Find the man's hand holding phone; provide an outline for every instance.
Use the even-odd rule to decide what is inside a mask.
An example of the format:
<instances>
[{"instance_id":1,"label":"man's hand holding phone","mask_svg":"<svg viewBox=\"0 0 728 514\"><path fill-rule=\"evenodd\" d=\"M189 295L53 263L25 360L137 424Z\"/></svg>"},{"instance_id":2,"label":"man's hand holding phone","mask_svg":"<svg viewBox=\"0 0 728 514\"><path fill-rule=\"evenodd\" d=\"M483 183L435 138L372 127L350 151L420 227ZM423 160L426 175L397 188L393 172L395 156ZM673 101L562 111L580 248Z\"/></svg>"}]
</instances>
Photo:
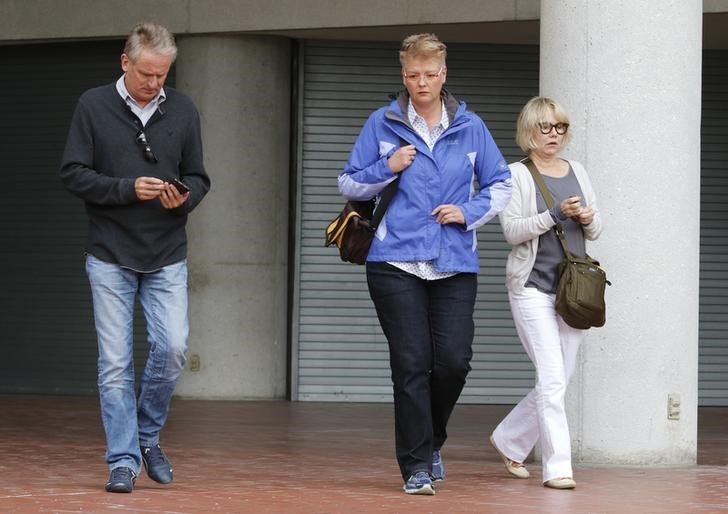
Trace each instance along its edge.
<instances>
[{"instance_id":1,"label":"man's hand holding phone","mask_svg":"<svg viewBox=\"0 0 728 514\"><path fill-rule=\"evenodd\" d=\"M175 178L171 183L181 195L183 195L190 192L190 188L183 182L179 179Z\"/></svg>"},{"instance_id":2,"label":"man's hand holding phone","mask_svg":"<svg viewBox=\"0 0 728 514\"><path fill-rule=\"evenodd\" d=\"M178 207L184 203L189 196L190 188L179 179L174 179L172 182L165 183L165 187L160 196L160 200L163 206L168 209L173 209Z\"/></svg>"}]
</instances>

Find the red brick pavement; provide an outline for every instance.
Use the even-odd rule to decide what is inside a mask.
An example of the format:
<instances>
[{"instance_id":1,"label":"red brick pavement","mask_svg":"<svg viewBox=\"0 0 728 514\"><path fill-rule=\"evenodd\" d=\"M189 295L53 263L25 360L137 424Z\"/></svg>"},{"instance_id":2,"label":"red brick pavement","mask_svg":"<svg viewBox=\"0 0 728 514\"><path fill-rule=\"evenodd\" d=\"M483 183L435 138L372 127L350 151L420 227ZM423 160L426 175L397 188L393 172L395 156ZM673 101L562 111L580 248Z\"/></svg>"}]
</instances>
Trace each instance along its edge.
<instances>
[{"instance_id":1,"label":"red brick pavement","mask_svg":"<svg viewBox=\"0 0 728 514\"><path fill-rule=\"evenodd\" d=\"M699 466L676 469L575 466L578 488L572 491L549 490L540 484L540 466L530 462L531 480L509 479L496 453L486 443L488 434L510 407L458 405L451 421L450 438L442 452L447 469L447 480L438 485L435 497L404 495L393 454L392 410L390 405L307 403L276 401L250 402L214 402L175 400L162 443L175 468L175 482L166 486L154 483L143 473L132 494L106 494L102 486L108 474L103 459L104 445L96 398L70 397L0 395L0 513L352 513L707 513L728 512L728 409L700 409Z\"/></svg>"}]
</instances>

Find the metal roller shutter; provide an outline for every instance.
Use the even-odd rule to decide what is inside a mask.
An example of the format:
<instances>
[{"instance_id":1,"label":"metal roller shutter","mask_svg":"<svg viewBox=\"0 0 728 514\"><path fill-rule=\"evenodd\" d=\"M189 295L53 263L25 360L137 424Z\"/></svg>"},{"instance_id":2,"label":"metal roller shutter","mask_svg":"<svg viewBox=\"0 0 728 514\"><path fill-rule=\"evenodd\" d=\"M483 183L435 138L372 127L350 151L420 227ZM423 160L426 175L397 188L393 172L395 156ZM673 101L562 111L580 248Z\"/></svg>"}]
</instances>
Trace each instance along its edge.
<instances>
[{"instance_id":1,"label":"metal roller shutter","mask_svg":"<svg viewBox=\"0 0 728 514\"><path fill-rule=\"evenodd\" d=\"M293 316L294 330L293 397L300 400L323 401L391 401L391 385L387 346L368 295L363 267L341 262L335 249L323 247L324 226L344 205L335 183L361 126L372 111L384 104L388 95L402 88L397 44L307 41L303 54L303 93L301 160L299 191L298 267L295 284L297 299ZM475 317L476 330L472 368L460 401L474 403L516 403L533 385L533 369L515 333L504 287L504 266L508 248L502 237L499 224L495 220L479 231L481 267ZM519 159L522 154L514 142L516 117L523 104L538 91L538 47L519 45L452 45L448 49L448 89L484 119L508 161Z\"/></svg>"},{"instance_id":2,"label":"metal roller shutter","mask_svg":"<svg viewBox=\"0 0 728 514\"><path fill-rule=\"evenodd\" d=\"M705 50L703 62L702 138L701 159L701 213L700 256L699 403L703 406L728 406L728 50Z\"/></svg>"},{"instance_id":3,"label":"metal roller shutter","mask_svg":"<svg viewBox=\"0 0 728 514\"><path fill-rule=\"evenodd\" d=\"M0 127L0 153L3 157L3 200L0 204L0 270L3 290L0 299L3 357L0 361L0 393L94 394L96 390L96 365L97 353L90 292L84 269L84 244L87 221L82 202L65 191L58 176L58 170L71 116L78 96L90 87L112 82L121 74L119 60L123 40L74 43L0 46L0 67L3 79L0 83L0 108L4 120ZM135 323L136 372L140 373L147 352L143 319L138 308ZM167 82L173 85L173 75Z\"/></svg>"}]
</instances>

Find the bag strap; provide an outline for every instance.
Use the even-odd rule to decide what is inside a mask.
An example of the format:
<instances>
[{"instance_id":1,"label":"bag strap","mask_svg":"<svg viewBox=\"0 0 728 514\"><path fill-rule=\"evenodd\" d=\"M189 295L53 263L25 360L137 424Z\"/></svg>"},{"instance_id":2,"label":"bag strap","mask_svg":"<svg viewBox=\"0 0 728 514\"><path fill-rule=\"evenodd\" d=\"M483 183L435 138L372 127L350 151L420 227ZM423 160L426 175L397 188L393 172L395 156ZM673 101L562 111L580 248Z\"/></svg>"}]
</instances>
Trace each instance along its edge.
<instances>
[{"instance_id":1,"label":"bag strap","mask_svg":"<svg viewBox=\"0 0 728 514\"><path fill-rule=\"evenodd\" d=\"M550 192L547 187L543 178L533 162L529 157L521 161L527 167L540 191L549 210L554 207L554 200ZM565 254L567 258L572 259L573 257L566 241L562 225L557 221L554 228Z\"/></svg>"},{"instance_id":2,"label":"bag strap","mask_svg":"<svg viewBox=\"0 0 728 514\"><path fill-rule=\"evenodd\" d=\"M370 227L372 230L376 230L384 215L390 202L398 189L400 173L398 173L395 179L386 186L382 191L380 195L380 199L373 213L370 223ZM407 141L400 137L400 146L405 146L409 144Z\"/></svg>"}]
</instances>

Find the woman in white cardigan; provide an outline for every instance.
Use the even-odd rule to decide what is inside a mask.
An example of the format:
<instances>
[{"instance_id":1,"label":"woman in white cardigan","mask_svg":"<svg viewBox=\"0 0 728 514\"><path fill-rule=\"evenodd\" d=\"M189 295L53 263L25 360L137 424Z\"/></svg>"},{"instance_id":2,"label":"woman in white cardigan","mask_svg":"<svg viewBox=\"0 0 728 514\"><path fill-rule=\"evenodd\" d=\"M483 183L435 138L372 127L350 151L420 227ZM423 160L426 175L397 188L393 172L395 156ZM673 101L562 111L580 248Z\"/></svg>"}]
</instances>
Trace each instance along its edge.
<instances>
[{"instance_id":1,"label":"woman in white cardigan","mask_svg":"<svg viewBox=\"0 0 728 514\"><path fill-rule=\"evenodd\" d=\"M522 464L537 442L541 442L544 486L559 489L571 489L575 487L571 462L571 444L565 409L565 391L575 366L577 351L587 331L569 327L555 311L555 293L558 282L558 265L563 258L563 251L553 228L558 222L563 227L571 253L583 256L585 252L585 239L594 240L600 235L602 225L592 185L583 166L577 162L559 157L560 152L570 139L568 116L562 106L554 100L546 97L534 97L523 107L517 122L517 142L539 171L554 199L554 209L548 209L542 196L525 164L521 161L510 165L512 176L512 199L499 216L506 240L512 247L506 266L506 282L513 319L521 341L536 369L536 385L514 408L496 428L489 439L502 458L509 473L517 478L527 478L531 475Z\"/></svg>"}]
</instances>

